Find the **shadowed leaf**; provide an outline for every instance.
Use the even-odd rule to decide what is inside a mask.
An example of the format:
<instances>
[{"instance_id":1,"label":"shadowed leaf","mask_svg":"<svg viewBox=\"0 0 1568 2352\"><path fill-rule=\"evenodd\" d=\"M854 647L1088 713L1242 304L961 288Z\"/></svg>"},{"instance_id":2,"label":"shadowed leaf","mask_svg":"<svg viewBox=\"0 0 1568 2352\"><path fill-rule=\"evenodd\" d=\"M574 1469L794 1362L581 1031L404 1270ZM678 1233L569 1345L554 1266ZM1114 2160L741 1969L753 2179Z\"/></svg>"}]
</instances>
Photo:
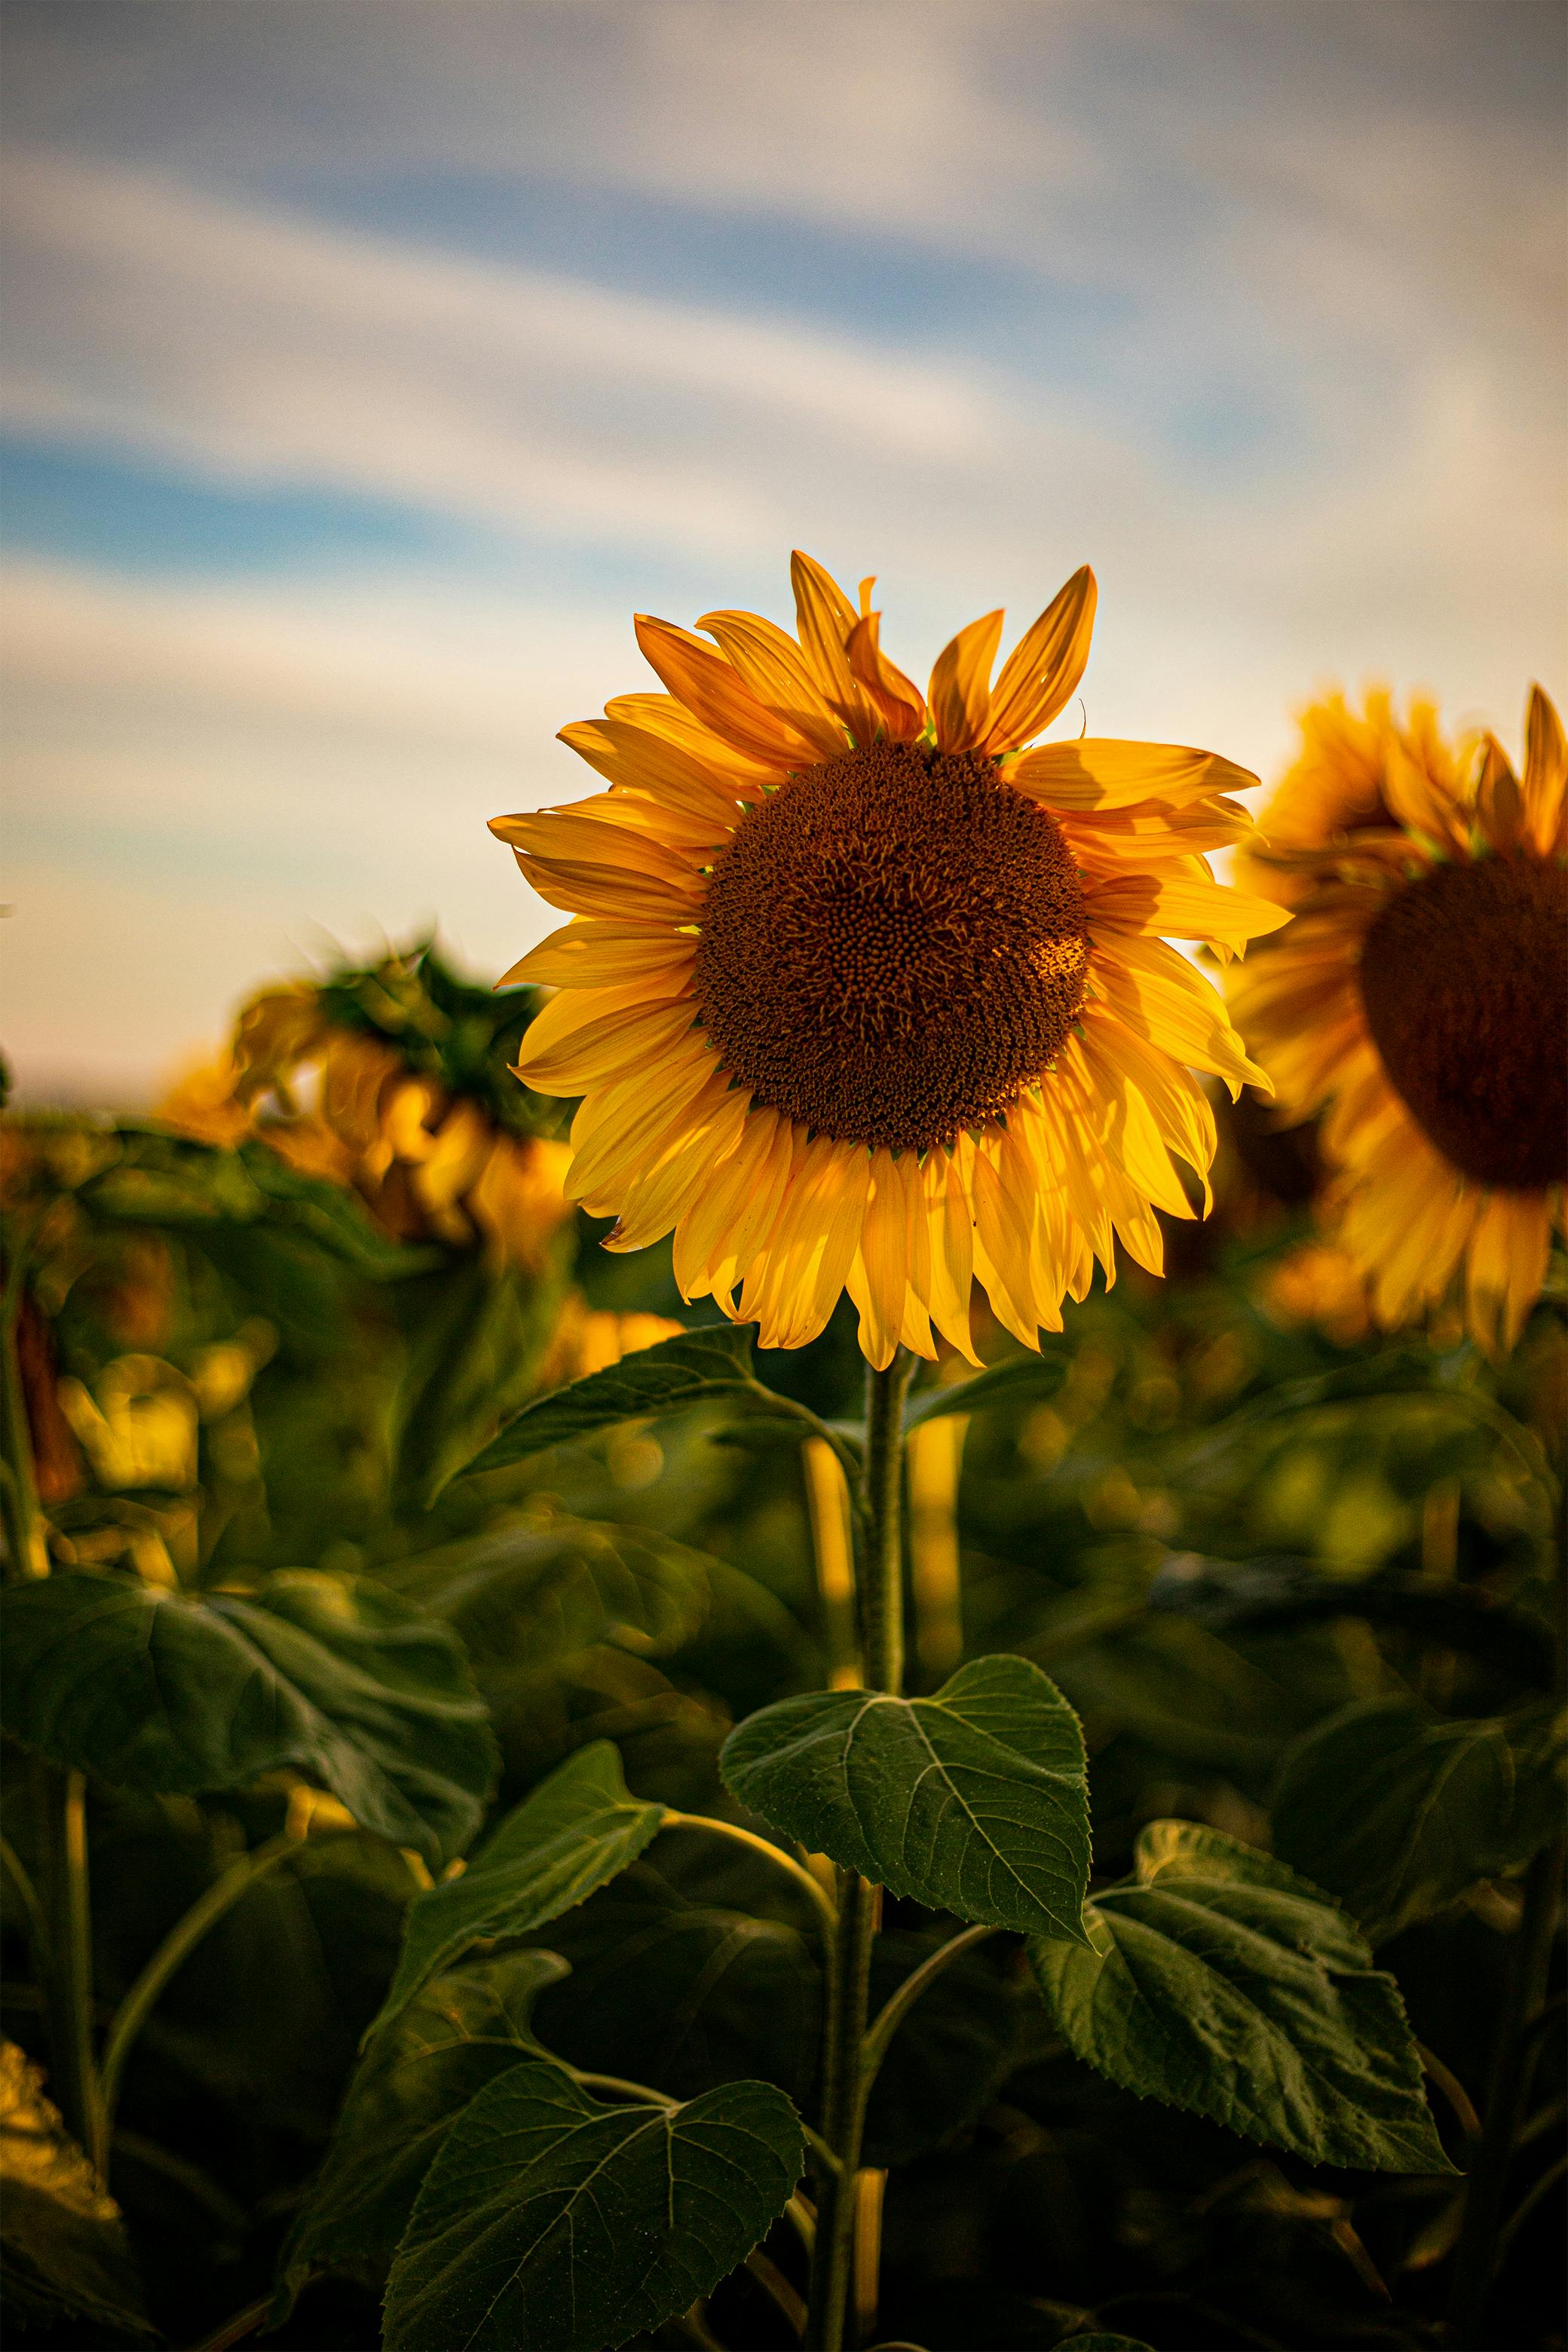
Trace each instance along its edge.
<instances>
[{"instance_id":1,"label":"shadowed leaf","mask_svg":"<svg viewBox=\"0 0 1568 2352\"><path fill-rule=\"evenodd\" d=\"M764 1394L752 1376L750 1330L726 1325L681 1335L626 1356L616 1364L527 1404L466 1466L464 1475L479 1475L511 1465L554 1446L575 1441L627 1420L671 1412L712 1397Z\"/></svg>"},{"instance_id":2,"label":"shadowed leaf","mask_svg":"<svg viewBox=\"0 0 1568 2352\"><path fill-rule=\"evenodd\" d=\"M43 2076L15 2043L3 2042L0 2049L0 2242L3 2246L5 2305L11 2324L57 2327L64 2319L87 2320L115 2332L148 2336L154 2333L144 2315L140 2284L119 2209L103 2191L85 2155L65 2132L60 2116L43 2095Z\"/></svg>"}]
</instances>

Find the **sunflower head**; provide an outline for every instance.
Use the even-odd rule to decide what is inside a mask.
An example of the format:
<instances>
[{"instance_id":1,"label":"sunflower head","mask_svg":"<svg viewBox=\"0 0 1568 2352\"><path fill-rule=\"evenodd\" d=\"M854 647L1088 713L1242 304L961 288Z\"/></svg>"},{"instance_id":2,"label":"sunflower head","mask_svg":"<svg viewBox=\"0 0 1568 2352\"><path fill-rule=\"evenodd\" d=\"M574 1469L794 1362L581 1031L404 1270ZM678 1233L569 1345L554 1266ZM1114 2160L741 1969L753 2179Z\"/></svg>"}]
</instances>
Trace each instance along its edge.
<instances>
[{"instance_id":1,"label":"sunflower head","mask_svg":"<svg viewBox=\"0 0 1568 2352\"><path fill-rule=\"evenodd\" d=\"M1301 892L1292 927L1233 987L1233 1007L1291 1115L1324 1113L1323 1147L1334 1169L1341 1237L1368 1281L1378 1319L1394 1325L1432 1307L1462 1272L1471 1333L1486 1347L1511 1346L1542 1285L1552 1226L1561 1223L1568 1165L1568 753L1555 708L1538 688L1529 707L1522 774L1488 736L1450 773L1394 743L1385 764L1381 808L1307 845L1309 820L1291 809L1288 780L1265 817Z\"/></svg>"},{"instance_id":2,"label":"sunflower head","mask_svg":"<svg viewBox=\"0 0 1568 2352\"><path fill-rule=\"evenodd\" d=\"M185 1076L159 1107L162 1121L205 1142L231 1146L254 1136L297 1169L358 1192L383 1229L399 1239L435 1240L459 1249L479 1242L492 1259L538 1272L572 1210L561 1187L569 1152L551 1133L558 1116L552 1105L515 1087L507 1066L539 1003L532 990L500 997L462 982L427 945L363 969L342 968L315 982L294 982L259 992L243 1006L226 1055Z\"/></svg>"},{"instance_id":3,"label":"sunflower head","mask_svg":"<svg viewBox=\"0 0 1568 2352\"><path fill-rule=\"evenodd\" d=\"M1193 1213L1173 1153L1202 1177L1214 1147L1213 1119L1192 1070L1216 1072L1234 1088L1253 1075L1214 991L1165 938L1207 939L1223 956L1285 919L1279 909L1215 884L1205 856L1248 830L1232 792L1250 778L1202 751L1095 739L1028 749L1074 694L1088 656L1096 587L1080 570L995 669L1003 614L973 622L940 655L923 694L884 654L868 579L853 604L820 565L795 557L795 635L743 611L711 612L694 633L645 616L637 638L666 692L627 695L563 734L608 787L576 805L495 820L537 892L574 919L509 973L559 990L524 1039L518 1074L540 1091L579 1097L569 1191L595 1213L617 1216L610 1247L633 1249L673 1231L677 1281L784 1347L813 1339L847 1287L869 1360L885 1365L900 1341L930 1355L935 1328L968 1355L970 1284L978 1277L1004 1324L1031 1347L1121 1240L1146 1266L1162 1259L1155 1210Z\"/></svg>"}]
</instances>

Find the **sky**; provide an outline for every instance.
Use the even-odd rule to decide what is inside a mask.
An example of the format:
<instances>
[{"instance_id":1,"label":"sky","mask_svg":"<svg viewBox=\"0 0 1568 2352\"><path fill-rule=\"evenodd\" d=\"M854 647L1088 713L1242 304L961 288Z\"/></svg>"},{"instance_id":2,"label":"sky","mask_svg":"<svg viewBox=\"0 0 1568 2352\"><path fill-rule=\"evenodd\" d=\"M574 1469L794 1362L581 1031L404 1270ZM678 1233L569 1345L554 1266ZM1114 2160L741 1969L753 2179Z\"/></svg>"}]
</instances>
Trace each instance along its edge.
<instances>
[{"instance_id":1,"label":"sky","mask_svg":"<svg viewBox=\"0 0 1568 2352\"><path fill-rule=\"evenodd\" d=\"M597 789L554 731L647 685L629 616L748 606L789 623L788 552L803 545L850 584L875 572L889 650L919 677L956 626L1001 603L1022 628L1086 560L1101 584L1095 653L1068 730L1200 743L1269 777L1289 753L1293 711L1320 686L1384 678L1517 741L1528 682L1568 683L1568 242L1563 233L1568 35L1552 0L12 0L0 154L7 331L0 373L0 730L5 773L2 1035L25 1098L142 1108L268 976L437 929L469 970L493 976L552 925L485 820Z\"/></svg>"}]
</instances>

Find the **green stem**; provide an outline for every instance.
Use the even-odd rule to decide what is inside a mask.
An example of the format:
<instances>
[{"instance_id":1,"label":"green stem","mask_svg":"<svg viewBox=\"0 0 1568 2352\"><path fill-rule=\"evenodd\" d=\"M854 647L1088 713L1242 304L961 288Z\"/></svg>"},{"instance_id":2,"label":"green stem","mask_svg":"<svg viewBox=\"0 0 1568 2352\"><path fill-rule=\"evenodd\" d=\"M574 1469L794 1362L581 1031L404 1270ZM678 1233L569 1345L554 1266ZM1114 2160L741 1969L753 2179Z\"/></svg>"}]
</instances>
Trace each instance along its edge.
<instances>
[{"instance_id":1,"label":"green stem","mask_svg":"<svg viewBox=\"0 0 1568 2352\"><path fill-rule=\"evenodd\" d=\"M30 1433L16 1346L16 1333L25 1285L26 1261L24 1251L13 1242L9 1246L4 1289L0 1294L0 1458L6 1472L4 1487L8 1574L16 1578L47 1575L48 1561L37 1492Z\"/></svg>"},{"instance_id":2,"label":"green stem","mask_svg":"<svg viewBox=\"0 0 1568 2352\"><path fill-rule=\"evenodd\" d=\"M868 1687L898 1695L903 1684L904 1619L901 1537L902 1426L904 1398L914 1360L907 1350L900 1349L886 1370L867 1370L867 1439L863 1489L867 1529L865 1574L862 1588L863 1633Z\"/></svg>"},{"instance_id":3,"label":"green stem","mask_svg":"<svg viewBox=\"0 0 1568 2352\"><path fill-rule=\"evenodd\" d=\"M868 2097L891 2042L910 2008L951 1961L999 1930L991 1926L972 1927L944 1943L903 1981L884 2005L863 2042L860 2063L862 2095Z\"/></svg>"},{"instance_id":4,"label":"green stem","mask_svg":"<svg viewBox=\"0 0 1568 2352\"><path fill-rule=\"evenodd\" d=\"M301 1837L285 1831L227 1868L176 1924L151 1957L120 2004L109 2029L101 2066L101 2107L106 2133L112 2128L121 2080L132 2045L166 1985L192 1950L242 1895L284 1860L301 1850Z\"/></svg>"},{"instance_id":5,"label":"green stem","mask_svg":"<svg viewBox=\"0 0 1568 2352\"><path fill-rule=\"evenodd\" d=\"M857 2179L867 2095L861 2062L868 2019L871 1958L879 1916L880 1890L854 1874L843 1872L827 1993L821 2129L837 2165L819 2170L818 2227L805 2341L811 2352L843 2352L850 2322ZM900 1520L904 1398L914 1360L900 1348L889 1368L867 1373L867 1432L862 1488L865 1568L861 1581L862 1645L868 1687L897 1695L902 1687L904 1606Z\"/></svg>"},{"instance_id":6,"label":"green stem","mask_svg":"<svg viewBox=\"0 0 1568 2352\"><path fill-rule=\"evenodd\" d=\"M269 2294L232 2315L195 2348L195 2352L226 2352L259 2329L272 2307L273 2296Z\"/></svg>"},{"instance_id":7,"label":"green stem","mask_svg":"<svg viewBox=\"0 0 1568 2352\"><path fill-rule=\"evenodd\" d=\"M811 1898L826 1936L830 1939L837 1926L837 1909L828 1893L806 1867L765 1838L739 1825L715 1817L691 1815L667 1809L663 1825L666 1830L682 1828L708 1832L747 1846L790 1876Z\"/></svg>"},{"instance_id":8,"label":"green stem","mask_svg":"<svg viewBox=\"0 0 1568 2352\"><path fill-rule=\"evenodd\" d=\"M60 2105L101 2181L107 2173L108 2128L94 2048L93 1981L85 1780L80 1771L68 1770L58 1783L58 1796L52 1826L50 1948L54 1963L47 1984L52 2044Z\"/></svg>"},{"instance_id":9,"label":"green stem","mask_svg":"<svg viewBox=\"0 0 1568 2352\"><path fill-rule=\"evenodd\" d=\"M10 1878L24 1910L37 1982L41 1989L47 1978L50 1967L48 1927L44 1905L31 1875L8 1841L0 1835L0 1865Z\"/></svg>"},{"instance_id":10,"label":"green stem","mask_svg":"<svg viewBox=\"0 0 1568 2352\"><path fill-rule=\"evenodd\" d=\"M1499 2029L1498 2052L1481 2137L1468 2184L1454 2274L1449 2317L1455 2341L1465 2347L1479 2345L1489 2289L1500 2253L1499 2231L1510 2174L1538 2047L1528 2023L1544 1999L1563 1875L1563 1846L1560 1843L1537 1854L1527 1875L1522 1919L1510 1959Z\"/></svg>"}]
</instances>

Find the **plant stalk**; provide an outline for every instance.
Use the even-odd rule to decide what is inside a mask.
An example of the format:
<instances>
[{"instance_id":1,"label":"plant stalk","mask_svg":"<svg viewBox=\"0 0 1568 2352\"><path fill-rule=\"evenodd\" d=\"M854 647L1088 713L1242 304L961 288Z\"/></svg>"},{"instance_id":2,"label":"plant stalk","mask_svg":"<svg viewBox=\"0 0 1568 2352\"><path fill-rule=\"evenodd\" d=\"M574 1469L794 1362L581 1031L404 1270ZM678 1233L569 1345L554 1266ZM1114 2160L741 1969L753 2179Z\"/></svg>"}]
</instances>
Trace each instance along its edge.
<instances>
[{"instance_id":1,"label":"plant stalk","mask_svg":"<svg viewBox=\"0 0 1568 2352\"><path fill-rule=\"evenodd\" d=\"M1544 1998L1563 1873L1564 1847L1560 1843L1536 1854L1526 1878L1523 1915L1508 1969L1494 2067L1481 2137L1468 2183L1453 2280L1449 2316L1454 2341L1466 2347L1480 2346L1487 2297L1499 2255L1500 2225L1538 2045L1529 2028Z\"/></svg>"},{"instance_id":2,"label":"plant stalk","mask_svg":"<svg viewBox=\"0 0 1568 2352\"><path fill-rule=\"evenodd\" d=\"M48 1574L48 1557L37 1497L30 1429L16 1339L26 1272L24 1250L12 1240L9 1244L4 1287L0 1294L0 1457L6 1474L4 1482L6 1546L5 1572L12 1577L36 1577Z\"/></svg>"},{"instance_id":3,"label":"plant stalk","mask_svg":"<svg viewBox=\"0 0 1568 2352\"><path fill-rule=\"evenodd\" d=\"M49 1939L53 1966L46 1987L58 2099L66 2117L101 2180L106 2178L109 2137L94 2042L93 1978L85 1777L74 1769L57 1780L58 1801L54 1811L50 1887L53 1916Z\"/></svg>"},{"instance_id":4,"label":"plant stalk","mask_svg":"<svg viewBox=\"0 0 1568 2352\"><path fill-rule=\"evenodd\" d=\"M247 1891L289 1856L299 1853L303 1841L297 1832L284 1831L228 1867L179 1920L153 1954L122 2000L109 2028L101 2065L100 2104L106 2139L112 2127L122 2073L132 2043L167 1983L196 1945Z\"/></svg>"},{"instance_id":5,"label":"plant stalk","mask_svg":"<svg viewBox=\"0 0 1568 2352\"><path fill-rule=\"evenodd\" d=\"M820 2170L817 2238L805 2338L808 2352L843 2352L850 2329L858 2174L867 2094L861 2062L868 2021L871 1957L879 1917L880 1890L853 1873L840 1873L837 1924L828 1982L821 2128L838 2167ZM864 1571L860 1582L863 1656L868 1687L898 1695L902 1688L904 1606L900 1517L904 1397L913 1363L902 1349L886 1370L867 1370L867 1432L863 1483Z\"/></svg>"}]
</instances>

